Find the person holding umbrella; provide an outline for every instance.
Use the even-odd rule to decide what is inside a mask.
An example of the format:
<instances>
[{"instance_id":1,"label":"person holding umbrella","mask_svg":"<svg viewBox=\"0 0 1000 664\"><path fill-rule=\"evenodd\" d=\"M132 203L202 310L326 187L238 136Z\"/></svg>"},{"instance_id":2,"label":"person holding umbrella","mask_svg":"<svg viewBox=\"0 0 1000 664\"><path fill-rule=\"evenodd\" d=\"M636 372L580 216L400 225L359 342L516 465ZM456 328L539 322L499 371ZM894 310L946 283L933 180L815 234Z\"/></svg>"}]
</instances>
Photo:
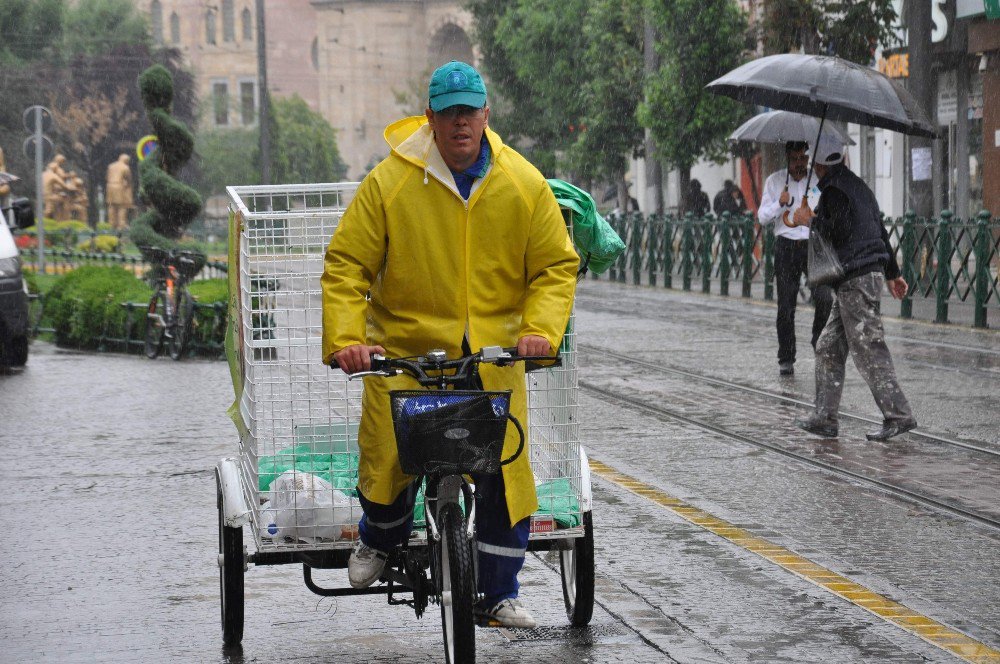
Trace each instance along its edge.
<instances>
[{"instance_id":1,"label":"person holding umbrella","mask_svg":"<svg viewBox=\"0 0 1000 664\"><path fill-rule=\"evenodd\" d=\"M797 426L811 433L825 437L836 437L838 433L838 414L845 376L846 359L851 355L859 372L867 383L884 418L882 429L866 435L869 440L883 441L915 428L917 424L897 380L881 321L880 301L884 283L897 300L907 295L908 285L901 276L874 194L864 182L843 164L844 146L830 136L823 135L811 149L821 194L815 213L806 205L799 205L792 217L793 227L806 226L830 241L843 268L843 277L832 284L836 294L828 322L816 344L816 398L814 412L809 418L796 421Z\"/></svg>"},{"instance_id":2,"label":"person holding umbrella","mask_svg":"<svg viewBox=\"0 0 1000 664\"><path fill-rule=\"evenodd\" d=\"M812 156L821 192L816 214L802 204L792 217L793 224L810 225L816 238L828 234L845 272L833 285L837 297L828 322L816 344L816 403L813 415L796 423L803 429L821 436L837 436L837 419L847 355L852 353L859 370L867 381L885 418L882 428L866 436L871 440L885 440L916 427L916 422L899 387L883 333L879 305L882 286L887 277L890 292L897 298L905 297L908 287L901 277L881 219L876 199L869 188L843 165L843 145L822 132L827 118L887 129L913 135L937 138L937 131L913 96L902 86L876 70L832 56L788 53L766 56L740 66L705 86L712 92L746 102L821 118Z\"/></svg>"},{"instance_id":3,"label":"person holding umbrella","mask_svg":"<svg viewBox=\"0 0 1000 664\"><path fill-rule=\"evenodd\" d=\"M758 214L759 224L773 224L776 238L774 253L775 279L777 287L777 314L776 319L779 373L784 376L793 374L796 357L795 316L801 277L807 270L809 228L805 226L792 227L783 222L786 214L805 201L809 210L815 209L817 195L814 190L806 191L806 183L809 160L807 153L808 144L803 141L788 141L785 146L787 168L772 173L766 180ZM815 350L817 341L828 320L833 301L832 289L828 286L822 285L811 288L814 310L811 344Z\"/></svg>"}]
</instances>

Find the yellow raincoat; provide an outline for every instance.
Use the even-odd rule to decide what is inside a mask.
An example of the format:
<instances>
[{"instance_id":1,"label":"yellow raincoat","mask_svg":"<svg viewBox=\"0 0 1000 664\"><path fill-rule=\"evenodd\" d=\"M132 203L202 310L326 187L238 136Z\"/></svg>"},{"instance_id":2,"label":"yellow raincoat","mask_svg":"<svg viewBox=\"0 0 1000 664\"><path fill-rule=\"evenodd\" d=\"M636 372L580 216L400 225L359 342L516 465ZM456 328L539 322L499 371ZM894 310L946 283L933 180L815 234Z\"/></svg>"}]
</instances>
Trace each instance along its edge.
<instances>
[{"instance_id":1,"label":"yellow raincoat","mask_svg":"<svg viewBox=\"0 0 1000 664\"><path fill-rule=\"evenodd\" d=\"M467 332L472 350L491 345L514 346L522 335L542 335L555 349L560 345L574 299L578 261L555 198L541 173L487 127L486 132L493 158L486 176L475 181L468 201L463 200L435 144L424 115L395 121L384 132L392 153L363 180L327 248L323 278L323 359L328 363L336 351L355 344L383 345L390 357L414 356L441 347L452 357L460 355L463 336ZM361 452L358 489L373 502L390 505L412 479L399 468L387 391L417 387L414 380L401 376L393 378L366 377L359 437ZM514 524L538 509L527 447L518 460L503 467L510 523ZM513 390L511 411L523 424L528 420L523 364L510 367L482 366L481 375L486 390ZM515 428L509 425L503 453L505 459L515 452L519 440Z\"/></svg>"}]
</instances>

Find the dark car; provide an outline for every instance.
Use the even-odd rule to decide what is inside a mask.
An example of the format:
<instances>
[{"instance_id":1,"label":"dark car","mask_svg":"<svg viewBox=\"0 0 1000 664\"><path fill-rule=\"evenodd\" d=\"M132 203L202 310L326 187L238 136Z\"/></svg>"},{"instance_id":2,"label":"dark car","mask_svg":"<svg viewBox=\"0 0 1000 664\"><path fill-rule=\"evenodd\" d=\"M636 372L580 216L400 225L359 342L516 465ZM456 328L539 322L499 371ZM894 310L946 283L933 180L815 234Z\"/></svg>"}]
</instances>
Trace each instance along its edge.
<instances>
[{"instance_id":1,"label":"dark car","mask_svg":"<svg viewBox=\"0 0 1000 664\"><path fill-rule=\"evenodd\" d=\"M0 208L4 220L0 224L0 366L19 367L26 364L28 356L28 304L27 289L22 273L19 252L13 238L9 224L12 219L14 228L24 228L34 223L32 207L29 200L24 198L13 199L10 206Z\"/></svg>"}]
</instances>

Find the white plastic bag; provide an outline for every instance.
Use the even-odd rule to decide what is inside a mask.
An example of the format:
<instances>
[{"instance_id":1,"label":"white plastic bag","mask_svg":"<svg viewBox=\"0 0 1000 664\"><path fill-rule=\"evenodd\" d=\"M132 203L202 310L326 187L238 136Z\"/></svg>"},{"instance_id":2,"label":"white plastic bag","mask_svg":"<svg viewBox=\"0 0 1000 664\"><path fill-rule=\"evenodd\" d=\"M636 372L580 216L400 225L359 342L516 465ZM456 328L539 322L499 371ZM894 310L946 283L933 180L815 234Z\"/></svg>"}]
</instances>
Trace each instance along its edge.
<instances>
[{"instance_id":1,"label":"white plastic bag","mask_svg":"<svg viewBox=\"0 0 1000 664\"><path fill-rule=\"evenodd\" d=\"M321 540L335 540L345 536L349 537L354 525L352 517L351 498L344 492L334 489L329 482L313 474L290 470L277 477L271 484L269 501L263 505L260 512L262 537L276 540L287 539L315 543Z\"/></svg>"}]
</instances>

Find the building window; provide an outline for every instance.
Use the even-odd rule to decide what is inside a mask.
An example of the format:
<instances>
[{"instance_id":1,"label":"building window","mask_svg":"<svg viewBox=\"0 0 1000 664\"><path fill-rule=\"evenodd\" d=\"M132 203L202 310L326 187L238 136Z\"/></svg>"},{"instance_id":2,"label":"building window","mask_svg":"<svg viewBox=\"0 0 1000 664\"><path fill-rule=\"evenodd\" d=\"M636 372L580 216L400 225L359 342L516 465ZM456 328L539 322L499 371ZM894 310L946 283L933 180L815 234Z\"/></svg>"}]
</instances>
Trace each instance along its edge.
<instances>
[{"instance_id":1,"label":"building window","mask_svg":"<svg viewBox=\"0 0 1000 664\"><path fill-rule=\"evenodd\" d=\"M241 123L246 126L252 125L256 122L257 114L256 89L256 85L254 81L240 81L240 99Z\"/></svg>"},{"instance_id":2,"label":"building window","mask_svg":"<svg viewBox=\"0 0 1000 664\"><path fill-rule=\"evenodd\" d=\"M213 84L212 93L215 126L229 126L229 121L228 112L229 108L228 89L228 84L224 82L217 82Z\"/></svg>"},{"instance_id":3,"label":"building window","mask_svg":"<svg viewBox=\"0 0 1000 664\"><path fill-rule=\"evenodd\" d=\"M224 42L231 42L235 41L235 17L233 0L223 0L222 5L223 35Z\"/></svg>"},{"instance_id":4,"label":"building window","mask_svg":"<svg viewBox=\"0 0 1000 664\"><path fill-rule=\"evenodd\" d=\"M215 10L210 8L206 14L206 20L205 24L206 30L206 44L216 44L216 33L217 31Z\"/></svg>"},{"instance_id":5,"label":"building window","mask_svg":"<svg viewBox=\"0 0 1000 664\"><path fill-rule=\"evenodd\" d=\"M172 12L170 19L170 26L171 42L176 45L180 44L180 21L179 16L176 12Z\"/></svg>"},{"instance_id":6,"label":"building window","mask_svg":"<svg viewBox=\"0 0 1000 664\"><path fill-rule=\"evenodd\" d=\"M160 0L153 0L150 6L150 20L152 36L155 44L163 44L163 12Z\"/></svg>"},{"instance_id":7,"label":"building window","mask_svg":"<svg viewBox=\"0 0 1000 664\"><path fill-rule=\"evenodd\" d=\"M253 40L253 22L252 15L249 8L244 8L241 13L242 31L243 40L249 42Z\"/></svg>"},{"instance_id":8,"label":"building window","mask_svg":"<svg viewBox=\"0 0 1000 664\"><path fill-rule=\"evenodd\" d=\"M319 57L318 38L314 38L311 47L311 62L314 70L319 70Z\"/></svg>"}]
</instances>

